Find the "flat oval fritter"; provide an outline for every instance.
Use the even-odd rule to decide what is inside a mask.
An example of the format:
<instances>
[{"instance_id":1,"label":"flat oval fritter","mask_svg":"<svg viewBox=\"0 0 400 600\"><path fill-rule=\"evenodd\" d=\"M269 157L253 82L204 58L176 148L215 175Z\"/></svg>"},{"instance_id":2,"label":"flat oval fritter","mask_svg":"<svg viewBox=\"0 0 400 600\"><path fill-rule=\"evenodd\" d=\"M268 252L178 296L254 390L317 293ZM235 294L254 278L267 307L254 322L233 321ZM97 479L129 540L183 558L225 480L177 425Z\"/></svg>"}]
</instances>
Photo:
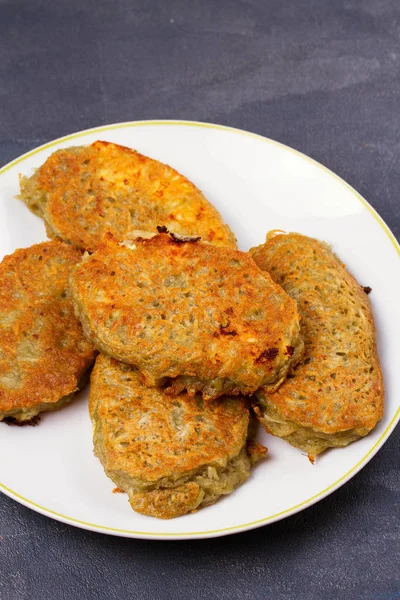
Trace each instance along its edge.
<instances>
[{"instance_id":1,"label":"flat oval fritter","mask_svg":"<svg viewBox=\"0 0 400 600\"><path fill-rule=\"evenodd\" d=\"M71 288L76 309L86 334L99 350L119 360L137 366L144 376L145 383L150 386L162 384L168 378L169 393L176 394L185 389L191 394L201 390L206 398L214 398L224 394L250 394L264 384L274 389L281 384L290 368L299 358L303 347L296 304L272 279L255 265L248 254L199 242L183 242L163 233L150 239L139 239L129 247L111 240L91 256L87 256L71 275Z\"/></svg>"},{"instance_id":2,"label":"flat oval fritter","mask_svg":"<svg viewBox=\"0 0 400 600\"><path fill-rule=\"evenodd\" d=\"M91 378L89 409L93 425L94 449L107 474L120 488L128 493L131 506L136 511L146 515L165 519L179 516L213 503L222 495L228 494L249 477L252 460L246 449L249 421L249 412L245 399L225 397L210 403L204 402L198 394L194 399L183 393L174 399L159 389L144 387L138 372L135 368L100 354L97 358Z\"/></svg>"},{"instance_id":3,"label":"flat oval fritter","mask_svg":"<svg viewBox=\"0 0 400 600\"><path fill-rule=\"evenodd\" d=\"M83 382L84 374L94 361L94 348L84 337L81 325L75 316L68 288L68 281L71 270L81 258L81 252L69 245L59 242L45 242L26 249L21 249L4 258L0 266L0 420L9 417L19 422L28 421L41 412L58 408L67 403Z\"/></svg>"},{"instance_id":4,"label":"flat oval fritter","mask_svg":"<svg viewBox=\"0 0 400 600\"><path fill-rule=\"evenodd\" d=\"M251 255L260 268L270 273L275 282L282 286L289 295L297 300L301 319L301 330L305 344L305 354L292 375L277 391L271 393L266 389L258 390L255 410L259 419L267 431L284 439L308 453L311 459L327 448L344 446L370 432L383 416L384 386L375 341L375 331L370 303L365 291L349 273L327 244L296 233L278 234L271 233L267 237L266 243L251 250Z\"/></svg>"},{"instance_id":5,"label":"flat oval fritter","mask_svg":"<svg viewBox=\"0 0 400 600\"><path fill-rule=\"evenodd\" d=\"M218 212L206 199L196 186L168 165L142 155L131 149L107 142L97 141L89 146L75 147L60 150L52 154L31 178L22 177L20 182L21 192L19 196L33 212L44 218L49 237L58 237L67 242L89 251L94 251L108 231L121 241L128 239L138 231L156 232L157 226L165 226L175 233L183 235L198 235L214 245L236 247L235 237Z\"/></svg>"}]
</instances>

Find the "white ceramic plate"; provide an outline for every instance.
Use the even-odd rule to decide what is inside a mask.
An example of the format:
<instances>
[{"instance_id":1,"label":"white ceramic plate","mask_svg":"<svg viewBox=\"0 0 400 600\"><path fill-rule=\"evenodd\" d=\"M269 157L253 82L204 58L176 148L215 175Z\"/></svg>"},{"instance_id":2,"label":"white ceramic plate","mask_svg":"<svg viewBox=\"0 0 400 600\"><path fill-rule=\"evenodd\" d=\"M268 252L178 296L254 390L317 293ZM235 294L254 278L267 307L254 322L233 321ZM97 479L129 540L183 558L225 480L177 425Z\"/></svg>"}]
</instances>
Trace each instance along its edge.
<instances>
[{"instance_id":1,"label":"white ceramic plate","mask_svg":"<svg viewBox=\"0 0 400 600\"><path fill-rule=\"evenodd\" d=\"M136 148L141 152L171 165L192 180L219 210L238 237L240 248L245 250L264 241L267 230L274 228L300 232L329 242L361 284L373 287L371 296L378 332L378 341L387 392L384 418L372 434L344 449L327 451L312 466L304 455L281 440L260 432L260 438L269 448L268 459L254 469L250 479L231 495L200 511L174 520L163 521L136 514L129 507L126 495L111 493L115 485L107 479L99 462L92 454L91 427L87 410L87 390L62 411L43 415L39 427L10 427L0 424L0 489L15 500L47 516L80 527L105 533L138 538L177 539L220 536L257 527L282 519L315 503L345 483L367 463L387 439L399 419L400 379L398 373L400 359L398 305L400 295L399 246L386 225L366 201L346 183L327 169L309 158L274 141L242 131L203 123L158 121L119 124L96 128L65 137L45 145L15 160L0 171L0 256L46 239L44 223L13 197L18 193L18 173L29 175L56 149L89 143L101 139Z\"/></svg>"}]
</instances>

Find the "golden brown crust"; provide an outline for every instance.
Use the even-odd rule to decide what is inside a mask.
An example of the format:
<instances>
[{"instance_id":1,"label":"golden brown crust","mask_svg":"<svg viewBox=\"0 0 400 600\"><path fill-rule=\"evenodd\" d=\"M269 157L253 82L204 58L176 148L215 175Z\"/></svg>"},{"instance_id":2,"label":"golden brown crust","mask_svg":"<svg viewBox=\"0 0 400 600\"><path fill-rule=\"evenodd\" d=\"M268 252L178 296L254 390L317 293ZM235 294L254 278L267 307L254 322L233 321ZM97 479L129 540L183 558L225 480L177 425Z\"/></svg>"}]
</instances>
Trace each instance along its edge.
<instances>
[{"instance_id":1,"label":"golden brown crust","mask_svg":"<svg viewBox=\"0 0 400 600\"><path fill-rule=\"evenodd\" d=\"M71 285L75 306L87 335L100 350L119 360L139 366L147 385L157 385L165 378L169 378L170 393L176 394L186 388L191 394L201 390L206 398L215 398L223 394L253 393L262 383L274 389L284 380L289 369L298 360L303 344L299 334L299 321L296 305L267 274L262 273L246 253L201 243L178 243L163 233L150 239L136 241L131 248L111 241L86 259L72 272Z\"/></svg>"},{"instance_id":2,"label":"golden brown crust","mask_svg":"<svg viewBox=\"0 0 400 600\"><path fill-rule=\"evenodd\" d=\"M213 502L222 494L228 494L248 477L250 470L250 460L245 451L249 420L249 411L244 398L222 398L211 403L204 402L199 396L191 399L185 392L176 398L168 397L161 389L144 387L137 369L100 354L92 371L89 404L89 410L93 425L94 448L107 474L118 486L127 492L133 509L144 514L161 518L172 518Z\"/></svg>"},{"instance_id":3,"label":"golden brown crust","mask_svg":"<svg viewBox=\"0 0 400 600\"><path fill-rule=\"evenodd\" d=\"M50 410L64 400L68 400L78 388L83 375L94 359L94 347L84 338L81 326L74 314L68 288L68 280L71 269L81 258L81 251L60 242L48 242L21 249L4 258L0 266L0 419L8 416L27 421L43 410Z\"/></svg>"},{"instance_id":4,"label":"golden brown crust","mask_svg":"<svg viewBox=\"0 0 400 600\"><path fill-rule=\"evenodd\" d=\"M122 471L145 485L158 482L173 475L177 479L206 463L218 462L221 458L236 456L245 443L249 419L247 405L243 398L228 398L209 403L205 402L198 396L193 399L183 392L178 398L169 398L161 389L144 387L137 369L99 353L92 374L89 401L89 411L94 424L101 429L101 452L106 470Z\"/></svg>"},{"instance_id":5,"label":"golden brown crust","mask_svg":"<svg viewBox=\"0 0 400 600\"><path fill-rule=\"evenodd\" d=\"M275 393L259 390L255 410L268 431L282 436L295 445L308 451L312 456L329 446L344 445L369 432L383 416L384 387L375 340L375 331L371 307L367 294L326 244L299 234L291 233L286 235L278 234L267 236L266 243L250 250L253 258L260 268L270 273L273 279L282 286L289 295L297 300L301 319L301 330L305 344L305 354L292 375ZM307 428L311 437L307 442L307 433L298 429ZM313 439L312 432L318 437Z\"/></svg>"},{"instance_id":6,"label":"golden brown crust","mask_svg":"<svg viewBox=\"0 0 400 600\"><path fill-rule=\"evenodd\" d=\"M44 217L49 235L93 252L108 232L112 233L116 239L123 241L132 236L136 230L156 232L158 226L166 226L177 234L200 235L202 239L216 245L236 248L236 239L217 211L191 182L169 166L140 154L128 148L107 142L97 141L91 145L60 150L52 154L30 179L23 177L21 181L21 199L37 214Z\"/></svg>"}]
</instances>

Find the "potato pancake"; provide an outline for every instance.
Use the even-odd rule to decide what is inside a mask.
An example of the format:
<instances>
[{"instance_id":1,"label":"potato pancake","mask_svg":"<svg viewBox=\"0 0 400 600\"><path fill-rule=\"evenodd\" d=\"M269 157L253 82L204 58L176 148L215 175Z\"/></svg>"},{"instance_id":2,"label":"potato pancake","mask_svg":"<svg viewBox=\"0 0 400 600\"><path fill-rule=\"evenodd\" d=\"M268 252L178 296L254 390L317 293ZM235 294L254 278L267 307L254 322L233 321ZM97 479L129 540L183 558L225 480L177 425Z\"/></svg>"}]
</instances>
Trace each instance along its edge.
<instances>
[{"instance_id":1,"label":"potato pancake","mask_svg":"<svg viewBox=\"0 0 400 600\"><path fill-rule=\"evenodd\" d=\"M87 336L101 352L139 368L147 386L167 385L169 393L176 394L185 389L191 394L201 391L207 399L223 395L250 394L263 385L275 390L284 380L288 372L299 359L303 348L296 302L255 265L248 254L226 248L222 249L195 240L187 241L162 233L150 239L139 239L129 246L111 240L91 256L86 256L71 274L71 289L76 310Z\"/></svg>"},{"instance_id":2,"label":"potato pancake","mask_svg":"<svg viewBox=\"0 0 400 600\"><path fill-rule=\"evenodd\" d=\"M258 266L270 274L276 283L280 284L290 296L296 299L301 317L301 330L305 344L305 353L293 374L278 390L272 393L266 388L258 390L254 407L259 419L267 431L284 439L293 445L308 453L311 460L326 448L345 446L370 432L382 418L384 403L384 386L376 346L374 322L370 303L365 289L360 286L327 244L296 233L278 234L271 232L264 244L252 249L250 253Z\"/></svg>"},{"instance_id":3,"label":"potato pancake","mask_svg":"<svg viewBox=\"0 0 400 600\"><path fill-rule=\"evenodd\" d=\"M249 426L249 409L244 399L225 397L210 403L204 402L199 394L194 399L183 393L174 399L158 389L145 387L138 372L135 368L101 354L97 358L91 378L89 409L93 425L94 450L101 462L107 475L115 482L118 487L128 493L131 506L134 510L146 515L165 519L177 517L213 503L222 495L227 495L248 478L253 460L252 443L246 450L246 444ZM259 446L255 456L256 461L267 450Z\"/></svg>"},{"instance_id":4,"label":"potato pancake","mask_svg":"<svg viewBox=\"0 0 400 600\"><path fill-rule=\"evenodd\" d=\"M80 322L75 316L68 288L68 281L71 269L81 260L81 252L69 245L53 241L35 245L29 248L16 250L13 254L5 257L0 266L0 420L11 418L18 422L28 422L41 412L59 408L68 402L84 382L85 374L93 362L95 352L93 346L85 339Z\"/></svg>"},{"instance_id":5,"label":"potato pancake","mask_svg":"<svg viewBox=\"0 0 400 600\"><path fill-rule=\"evenodd\" d=\"M147 157L129 148L103 141L97 141L89 146L74 147L55 151L31 178L22 177L20 182L21 192L19 197L34 212L45 220L48 236L57 238L91 252L95 250L109 231L120 242L134 237L137 231L156 232L158 226L165 226L175 233L182 235L197 235L214 245L236 248L235 237L218 212L207 200L195 185L168 165Z\"/></svg>"}]
</instances>

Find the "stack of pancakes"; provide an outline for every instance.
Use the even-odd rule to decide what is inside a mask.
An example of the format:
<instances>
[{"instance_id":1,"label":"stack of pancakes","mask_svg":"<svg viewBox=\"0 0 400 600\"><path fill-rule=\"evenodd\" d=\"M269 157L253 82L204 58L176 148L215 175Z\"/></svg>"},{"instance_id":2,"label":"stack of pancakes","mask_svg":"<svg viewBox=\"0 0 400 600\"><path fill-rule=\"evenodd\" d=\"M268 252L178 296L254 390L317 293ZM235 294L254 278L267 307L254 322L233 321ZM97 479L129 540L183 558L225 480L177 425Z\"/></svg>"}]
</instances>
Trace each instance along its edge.
<instances>
[{"instance_id":1,"label":"stack of pancakes","mask_svg":"<svg viewBox=\"0 0 400 600\"><path fill-rule=\"evenodd\" d=\"M134 511L161 518L176 517L210 504L248 479L251 467L267 450L254 441L255 416L265 429L306 452L311 460L326 448L344 446L371 431L383 414L383 383L376 348L373 318L365 288L361 288L326 244L298 234L269 233L266 243L245 253L237 250L235 237L216 210L192 183L168 166L113 143L96 142L92 145L56 151L31 178L21 177L21 199L44 220L51 240L5 257L0 267L0 420L21 424L36 422L40 412L62 407L84 383L92 366L89 409L93 425L94 449L108 475L127 495Z\"/></svg>"}]
</instances>

